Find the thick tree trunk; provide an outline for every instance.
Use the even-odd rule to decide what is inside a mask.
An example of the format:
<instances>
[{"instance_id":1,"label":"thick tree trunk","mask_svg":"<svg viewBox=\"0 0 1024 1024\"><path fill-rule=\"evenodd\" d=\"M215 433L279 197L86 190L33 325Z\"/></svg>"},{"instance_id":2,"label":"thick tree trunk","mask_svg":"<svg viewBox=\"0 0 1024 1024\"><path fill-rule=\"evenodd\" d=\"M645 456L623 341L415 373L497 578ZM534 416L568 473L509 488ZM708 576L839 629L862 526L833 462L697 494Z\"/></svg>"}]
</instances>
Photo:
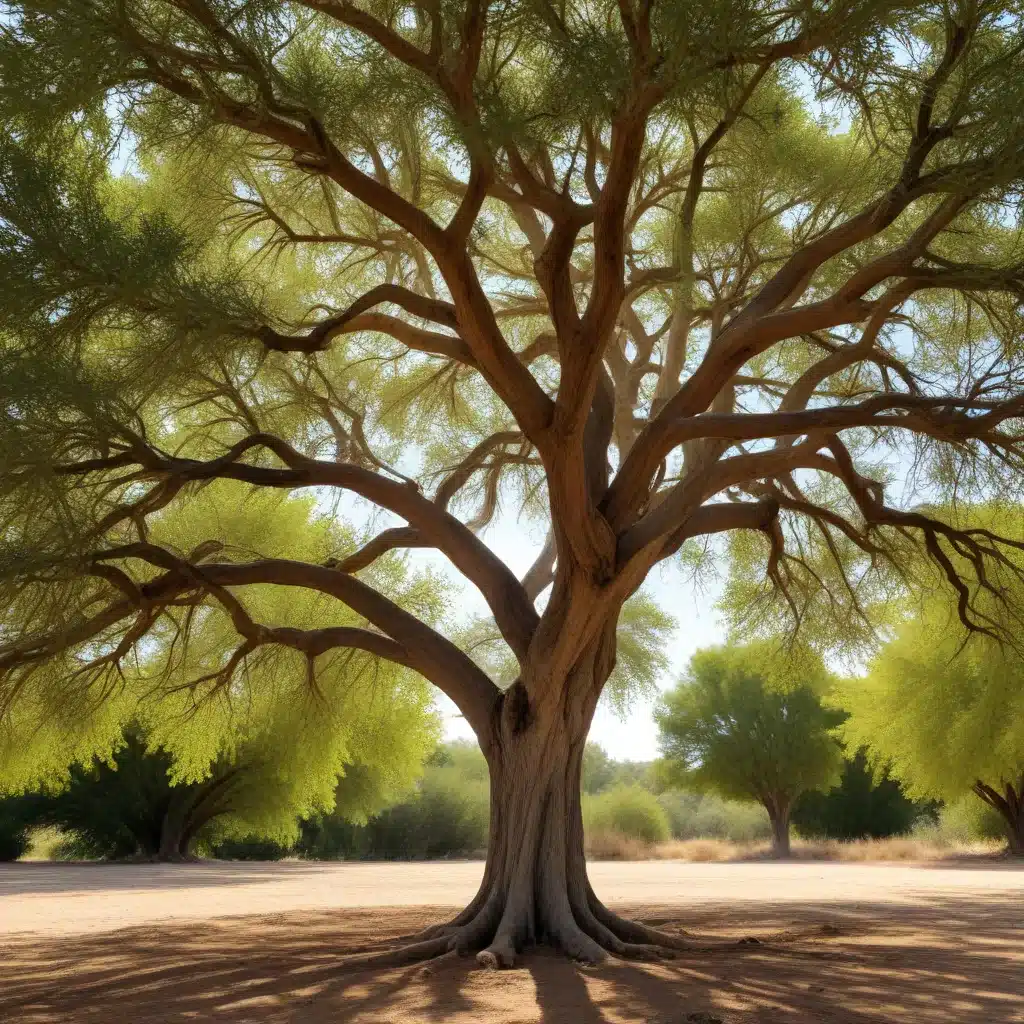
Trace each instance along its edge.
<instances>
[{"instance_id":1,"label":"thick tree trunk","mask_svg":"<svg viewBox=\"0 0 1024 1024\"><path fill-rule=\"evenodd\" d=\"M1008 850L1011 855L1024 858L1024 814L1019 814L1015 822L1008 822Z\"/></svg>"},{"instance_id":2,"label":"thick tree trunk","mask_svg":"<svg viewBox=\"0 0 1024 1024\"><path fill-rule=\"evenodd\" d=\"M686 945L683 940L619 918L600 903L589 884L586 871L581 800L581 768L584 745L601 686L610 668L598 675L549 690L558 697L554 707L532 706L522 683L517 683L505 694L491 734L482 745L489 764L491 781L491 815L488 853L481 887L471 904L449 924L428 931L421 942L406 951L410 960L452 951L465 955L476 952L480 963L493 967L510 967L521 950L537 944L551 945L581 962L599 963L608 954L650 959Z\"/></svg>"},{"instance_id":3,"label":"thick tree trunk","mask_svg":"<svg viewBox=\"0 0 1024 1024\"><path fill-rule=\"evenodd\" d=\"M187 858L192 837L187 828L187 799L180 798L171 800L162 822L159 847L157 853L157 861L180 861Z\"/></svg>"},{"instance_id":4,"label":"thick tree trunk","mask_svg":"<svg viewBox=\"0 0 1024 1024\"><path fill-rule=\"evenodd\" d=\"M190 859L192 845L201 829L217 816L228 811L227 794L238 773L238 767L232 766L212 776L204 782L185 787L176 787L163 818L157 859L161 861L180 861Z\"/></svg>"}]
</instances>

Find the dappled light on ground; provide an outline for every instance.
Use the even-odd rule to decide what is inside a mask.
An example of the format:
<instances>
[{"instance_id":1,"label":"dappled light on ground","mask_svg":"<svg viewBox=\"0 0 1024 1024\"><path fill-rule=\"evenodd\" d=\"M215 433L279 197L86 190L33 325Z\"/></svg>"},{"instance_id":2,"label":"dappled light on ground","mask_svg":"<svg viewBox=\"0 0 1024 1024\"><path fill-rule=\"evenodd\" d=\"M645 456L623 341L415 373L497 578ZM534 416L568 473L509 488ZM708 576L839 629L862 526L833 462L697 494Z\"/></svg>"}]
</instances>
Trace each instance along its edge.
<instances>
[{"instance_id":1,"label":"dappled light on ground","mask_svg":"<svg viewBox=\"0 0 1024 1024\"><path fill-rule=\"evenodd\" d=\"M781 1024L826 1021L832 1024L982 1024L1024 1021L1024 872L998 871L990 892L975 884L944 892L934 870L891 869L902 887L889 892L842 888L858 869L791 865L789 899L781 871L753 864L742 868L748 886L721 887L717 900L616 906L671 931L685 927L697 948L653 965L612 962L597 969L582 969L547 951L528 954L511 971L483 971L471 960L449 959L419 967L373 971L346 965L346 957L377 948L444 916L440 907L343 908L169 922L100 933L41 936L24 933L8 937L0 972L0 1020L25 1024L206 1021L288 1024L450 1022L454 1024L672 1024L719 1019L726 1024ZM254 865L252 876L272 878L274 873ZM762 902L748 899L761 879ZM73 916L75 899L68 898L63 913Z\"/></svg>"}]
</instances>

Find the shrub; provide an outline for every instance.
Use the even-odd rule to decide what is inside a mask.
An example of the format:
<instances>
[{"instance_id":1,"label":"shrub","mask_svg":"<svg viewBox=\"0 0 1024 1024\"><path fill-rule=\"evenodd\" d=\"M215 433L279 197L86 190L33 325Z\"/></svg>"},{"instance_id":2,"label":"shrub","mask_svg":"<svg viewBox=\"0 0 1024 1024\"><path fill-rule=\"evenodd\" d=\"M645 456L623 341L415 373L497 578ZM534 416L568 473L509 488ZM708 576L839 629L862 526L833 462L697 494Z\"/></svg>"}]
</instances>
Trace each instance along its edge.
<instances>
[{"instance_id":1,"label":"shrub","mask_svg":"<svg viewBox=\"0 0 1024 1024\"><path fill-rule=\"evenodd\" d=\"M329 815L303 826L303 834L295 850L302 856L311 859L364 859L415 860L482 855L486 851L489 817L489 787L486 777L486 764L480 755L453 743L428 764L417 791L401 802L385 810L364 825L353 825Z\"/></svg>"},{"instance_id":2,"label":"shrub","mask_svg":"<svg viewBox=\"0 0 1024 1024\"><path fill-rule=\"evenodd\" d=\"M415 797L385 811L366 825L367 840L364 856L392 859L434 859L455 856L472 856L486 850L489 815L489 794L487 784L480 780L467 780L452 766L429 768Z\"/></svg>"},{"instance_id":3,"label":"shrub","mask_svg":"<svg viewBox=\"0 0 1024 1024\"><path fill-rule=\"evenodd\" d=\"M884 838L908 833L926 808L906 797L898 780L889 777L886 771L877 779L867 764L866 752L862 749L845 761L841 783L827 792L807 791L798 799L792 813L792 821L803 837L841 839Z\"/></svg>"},{"instance_id":4,"label":"shrub","mask_svg":"<svg viewBox=\"0 0 1024 1024\"><path fill-rule=\"evenodd\" d=\"M679 840L704 839L724 839L741 843L767 839L771 834L770 822L763 807L752 802L727 801L713 794L701 795L679 790L670 790L661 794L658 799L669 820L672 837Z\"/></svg>"},{"instance_id":5,"label":"shrub","mask_svg":"<svg viewBox=\"0 0 1024 1024\"><path fill-rule=\"evenodd\" d=\"M0 862L16 861L28 851L31 845L30 822L24 801L19 796L0 800Z\"/></svg>"},{"instance_id":6,"label":"shrub","mask_svg":"<svg viewBox=\"0 0 1024 1024\"><path fill-rule=\"evenodd\" d=\"M586 831L594 835L601 833L614 833L648 843L664 842L671 834L668 818L657 797L636 785L619 785L600 794L584 799L584 818Z\"/></svg>"},{"instance_id":7,"label":"shrub","mask_svg":"<svg viewBox=\"0 0 1024 1024\"><path fill-rule=\"evenodd\" d=\"M926 820L914 828L913 837L943 846L951 846L974 843L981 841L1006 839L1006 830L1003 818L992 808L973 795L969 795L958 801L941 807L935 821Z\"/></svg>"},{"instance_id":8,"label":"shrub","mask_svg":"<svg viewBox=\"0 0 1024 1024\"><path fill-rule=\"evenodd\" d=\"M290 848L272 840L253 835L227 839L216 844L211 851L216 859L247 861L279 861L290 854Z\"/></svg>"}]
</instances>

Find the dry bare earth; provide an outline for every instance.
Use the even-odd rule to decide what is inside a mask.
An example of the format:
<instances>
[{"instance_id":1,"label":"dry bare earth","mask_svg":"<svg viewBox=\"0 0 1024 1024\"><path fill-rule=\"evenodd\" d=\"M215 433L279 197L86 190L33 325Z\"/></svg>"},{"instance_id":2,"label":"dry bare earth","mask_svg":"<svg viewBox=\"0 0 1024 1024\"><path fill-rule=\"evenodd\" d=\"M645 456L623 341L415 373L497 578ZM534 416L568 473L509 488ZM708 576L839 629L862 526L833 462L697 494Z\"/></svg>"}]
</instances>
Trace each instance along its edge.
<instances>
[{"instance_id":1,"label":"dry bare earth","mask_svg":"<svg viewBox=\"0 0 1024 1024\"><path fill-rule=\"evenodd\" d=\"M394 1022L627 1024L722 1020L728 1024L793 1022L955 1024L1024 1023L1024 872L1004 864L922 867L845 864L687 864L664 862L591 865L594 886L604 900L670 929L685 927L704 948L657 965L614 963L587 971L549 954L533 954L511 971L487 972L458 959L426 967L368 971L345 968L343 955L434 922L471 896L482 869L480 864L92 866L27 864L0 867L0 1020L7 1022L285 1022Z\"/></svg>"}]
</instances>

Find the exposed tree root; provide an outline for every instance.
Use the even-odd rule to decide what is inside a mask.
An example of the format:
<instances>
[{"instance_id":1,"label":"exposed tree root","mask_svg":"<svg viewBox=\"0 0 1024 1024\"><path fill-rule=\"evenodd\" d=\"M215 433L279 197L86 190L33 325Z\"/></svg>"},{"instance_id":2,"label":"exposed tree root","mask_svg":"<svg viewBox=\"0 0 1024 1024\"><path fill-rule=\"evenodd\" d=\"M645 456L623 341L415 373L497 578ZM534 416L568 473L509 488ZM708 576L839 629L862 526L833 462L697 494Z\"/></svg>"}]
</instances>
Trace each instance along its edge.
<instances>
[{"instance_id":1,"label":"exposed tree root","mask_svg":"<svg viewBox=\"0 0 1024 1024\"><path fill-rule=\"evenodd\" d=\"M515 929L516 909L493 892L487 900L475 901L477 913L466 921L464 912L451 920L428 928L412 936L402 936L397 947L382 949L380 944L364 947L342 961L345 969L390 968L475 954L480 967L497 969L513 967L521 952L540 945L553 947L580 964L594 966L602 963L609 957L633 961L652 961L675 958L680 950L698 951L702 948L699 944L620 917L596 901L570 907L570 901L565 897L564 914L554 918L548 907L543 931L534 936Z\"/></svg>"}]
</instances>

